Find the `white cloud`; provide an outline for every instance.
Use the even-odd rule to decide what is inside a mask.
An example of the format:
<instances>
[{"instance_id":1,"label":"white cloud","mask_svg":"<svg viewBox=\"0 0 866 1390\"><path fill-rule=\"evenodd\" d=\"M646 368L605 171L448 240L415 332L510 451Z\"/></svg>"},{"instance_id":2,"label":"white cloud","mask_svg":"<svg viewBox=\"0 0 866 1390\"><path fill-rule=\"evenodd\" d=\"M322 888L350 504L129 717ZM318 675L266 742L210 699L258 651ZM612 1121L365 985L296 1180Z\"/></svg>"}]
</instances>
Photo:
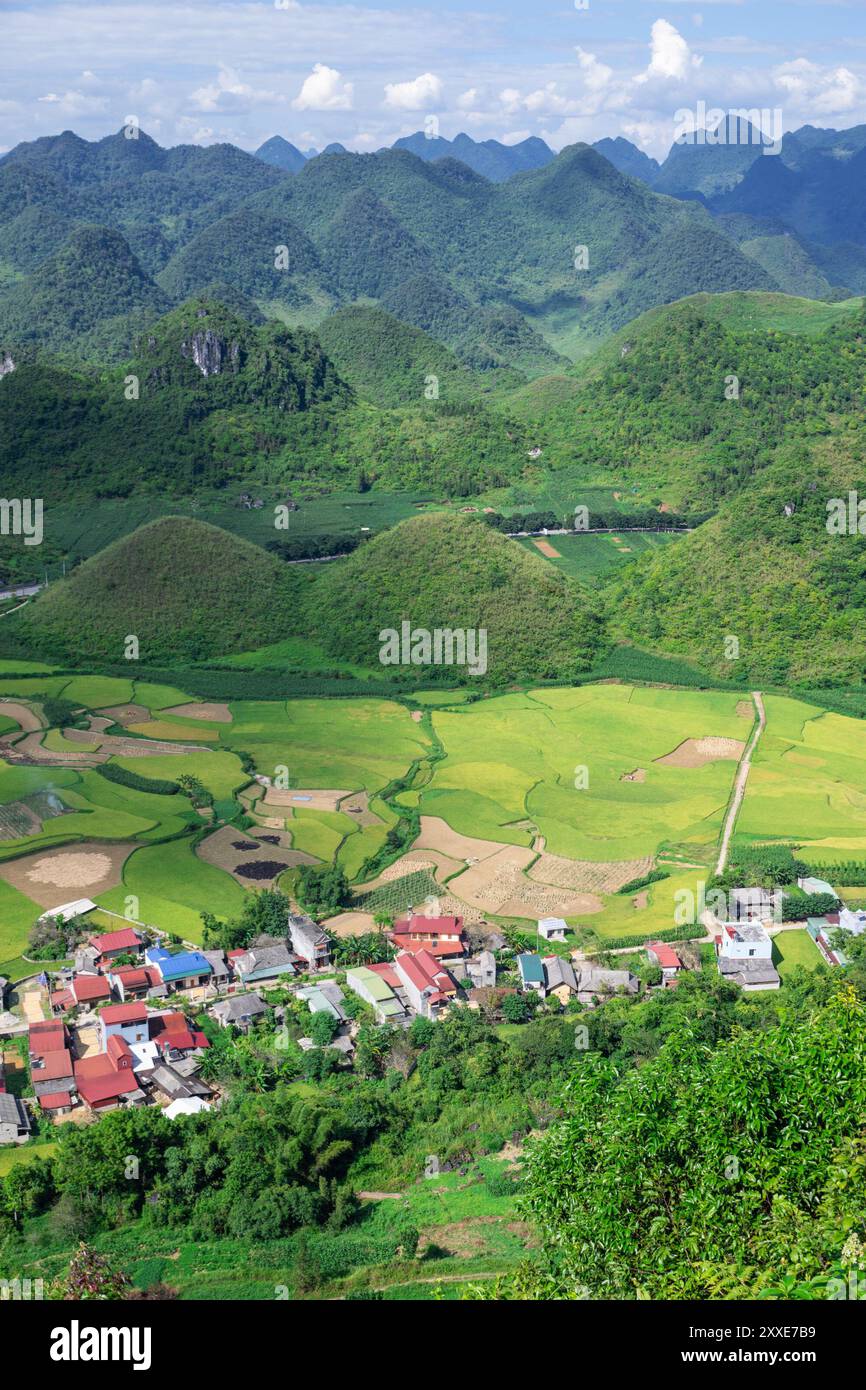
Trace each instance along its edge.
<instances>
[{"instance_id":1,"label":"white cloud","mask_svg":"<svg viewBox=\"0 0 866 1390\"><path fill-rule=\"evenodd\" d=\"M576 49L580 69L585 86L591 91L599 91L608 86L613 75L613 70L599 61L595 55L584 50L579 45Z\"/></svg>"},{"instance_id":2,"label":"white cloud","mask_svg":"<svg viewBox=\"0 0 866 1390\"><path fill-rule=\"evenodd\" d=\"M866 88L861 80L849 69L841 66L833 69L824 68L803 58L779 66L773 73L774 83L801 109L806 108L818 116L826 116L851 111L866 94Z\"/></svg>"},{"instance_id":3,"label":"white cloud","mask_svg":"<svg viewBox=\"0 0 866 1390\"><path fill-rule=\"evenodd\" d=\"M286 100L282 94L251 85L241 80L236 71L222 66L215 83L207 84L195 90L189 98L193 109L206 113L236 112L247 110L257 104L278 104ZM145 89L150 80L146 78L142 85Z\"/></svg>"},{"instance_id":4,"label":"white cloud","mask_svg":"<svg viewBox=\"0 0 866 1390\"><path fill-rule=\"evenodd\" d=\"M469 111L473 109L477 106L479 98L479 91L475 88L471 88L457 97L456 102L457 108L463 111Z\"/></svg>"},{"instance_id":5,"label":"white cloud","mask_svg":"<svg viewBox=\"0 0 866 1390\"><path fill-rule=\"evenodd\" d=\"M670 80L682 80L689 76L692 71L701 64L702 59L692 54L687 42L673 25L667 20L659 19L652 25L650 46L651 50L651 60L645 72L636 78L638 83L648 82L655 79Z\"/></svg>"},{"instance_id":6,"label":"white cloud","mask_svg":"<svg viewBox=\"0 0 866 1390\"><path fill-rule=\"evenodd\" d=\"M400 83L386 84L384 105L390 109L409 110L423 110L439 104L442 96L443 86L441 78L427 71L413 80Z\"/></svg>"},{"instance_id":7,"label":"white cloud","mask_svg":"<svg viewBox=\"0 0 866 1390\"><path fill-rule=\"evenodd\" d=\"M67 114L83 114L104 111L109 103L106 97L90 96L75 90L69 90L61 94L50 92L38 98L39 103L57 106L59 110Z\"/></svg>"},{"instance_id":8,"label":"white cloud","mask_svg":"<svg viewBox=\"0 0 866 1390\"><path fill-rule=\"evenodd\" d=\"M297 110L348 110L352 108L354 90L352 82L344 82L339 71L321 63L315 63L311 74L305 80L299 94L292 102L292 107Z\"/></svg>"}]
</instances>

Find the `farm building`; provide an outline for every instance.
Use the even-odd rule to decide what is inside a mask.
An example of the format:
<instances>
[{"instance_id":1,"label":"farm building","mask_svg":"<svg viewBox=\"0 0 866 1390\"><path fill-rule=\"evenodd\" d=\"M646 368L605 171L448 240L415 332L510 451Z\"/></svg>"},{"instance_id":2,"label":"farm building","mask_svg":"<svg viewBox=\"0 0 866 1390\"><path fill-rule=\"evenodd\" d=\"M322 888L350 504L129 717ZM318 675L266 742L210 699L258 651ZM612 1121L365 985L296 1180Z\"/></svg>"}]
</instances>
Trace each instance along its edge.
<instances>
[{"instance_id":1,"label":"farm building","mask_svg":"<svg viewBox=\"0 0 866 1390\"><path fill-rule=\"evenodd\" d=\"M648 960L651 964L658 965L661 969L664 982L675 980L677 975L683 968L683 963L674 949L666 943L660 942L649 942L646 948Z\"/></svg>"},{"instance_id":2,"label":"farm building","mask_svg":"<svg viewBox=\"0 0 866 1390\"><path fill-rule=\"evenodd\" d=\"M74 1071L67 1030L63 1021L57 1021L30 1024L28 1042L31 1080L34 1092L43 1111L50 1114L63 1114L72 1108L75 1086Z\"/></svg>"},{"instance_id":3,"label":"farm building","mask_svg":"<svg viewBox=\"0 0 866 1390\"><path fill-rule=\"evenodd\" d=\"M292 975L296 973L291 954L284 943L260 947L238 953L229 953L235 975L241 985L246 986L257 983L274 983L283 975Z\"/></svg>"},{"instance_id":4,"label":"farm building","mask_svg":"<svg viewBox=\"0 0 866 1390\"><path fill-rule=\"evenodd\" d=\"M424 1017L435 1018L456 996L457 986L449 974L432 955L425 951L415 953L403 952L395 958L394 967L414 1011Z\"/></svg>"},{"instance_id":5,"label":"farm building","mask_svg":"<svg viewBox=\"0 0 866 1390\"><path fill-rule=\"evenodd\" d=\"M32 1127L30 1117L22 1101L15 1096L0 1090L0 1144L22 1143L29 1139Z\"/></svg>"},{"instance_id":6,"label":"farm building","mask_svg":"<svg viewBox=\"0 0 866 1390\"><path fill-rule=\"evenodd\" d=\"M86 1106L92 1111L113 1109L124 1103L137 1104L145 1099L133 1066L134 1058L129 1046L122 1036L115 1034L108 1038L106 1050L95 1055L75 1062L75 1079L79 1095Z\"/></svg>"},{"instance_id":7,"label":"farm building","mask_svg":"<svg viewBox=\"0 0 866 1390\"><path fill-rule=\"evenodd\" d=\"M567 925L564 919L556 917L548 917L543 919L539 919L537 925L538 934L546 941L564 941L568 931Z\"/></svg>"},{"instance_id":8,"label":"farm building","mask_svg":"<svg viewBox=\"0 0 866 1390\"><path fill-rule=\"evenodd\" d=\"M305 962L308 969L314 971L328 968L331 961L331 949L330 940L326 932L321 928L307 915L290 914L288 920L289 932L293 951Z\"/></svg>"},{"instance_id":9,"label":"farm building","mask_svg":"<svg viewBox=\"0 0 866 1390\"><path fill-rule=\"evenodd\" d=\"M405 1011L396 997L392 988L381 976L367 966L350 968L346 973L346 986L372 1007L379 1023L394 1021L404 1016Z\"/></svg>"},{"instance_id":10,"label":"farm building","mask_svg":"<svg viewBox=\"0 0 866 1390\"><path fill-rule=\"evenodd\" d=\"M123 1003L159 995L166 996L167 990L158 971L154 966L124 966L111 968L108 976L110 983Z\"/></svg>"},{"instance_id":11,"label":"farm building","mask_svg":"<svg viewBox=\"0 0 866 1390\"><path fill-rule=\"evenodd\" d=\"M781 983L779 975L772 963L772 941L761 921L750 920L724 924L721 933L715 937L715 944L719 973L726 979L741 986L745 990L779 989Z\"/></svg>"},{"instance_id":12,"label":"farm building","mask_svg":"<svg viewBox=\"0 0 866 1390\"><path fill-rule=\"evenodd\" d=\"M622 993L632 995L638 993L639 983L637 977L629 971L598 968L583 965L575 972L577 984L577 996L580 1003L588 1007L592 1007L611 995Z\"/></svg>"},{"instance_id":13,"label":"farm building","mask_svg":"<svg viewBox=\"0 0 866 1390\"><path fill-rule=\"evenodd\" d=\"M158 947L149 947L145 953L146 963L158 970L162 983L171 991L195 988L205 985L209 982L212 972L211 965L201 952L194 950L173 954L164 948Z\"/></svg>"},{"instance_id":14,"label":"farm building","mask_svg":"<svg viewBox=\"0 0 866 1390\"><path fill-rule=\"evenodd\" d=\"M96 908L96 903L89 899L84 898L54 907L43 913L38 919L39 923L52 922L59 920L65 923L92 911Z\"/></svg>"},{"instance_id":15,"label":"farm building","mask_svg":"<svg viewBox=\"0 0 866 1390\"><path fill-rule=\"evenodd\" d=\"M210 1012L222 1027L234 1026L243 1032L247 1032L251 1024L257 1019L268 1013L268 1006L256 992L246 994L234 995L218 1002L211 1007Z\"/></svg>"},{"instance_id":16,"label":"farm building","mask_svg":"<svg viewBox=\"0 0 866 1390\"><path fill-rule=\"evenodd\" d=\"M142 944L139 934L130 926L113 932L89 936L89 945L96 953L98 963L102 968L121 955L130 954L136 956L140 955Z\"/></svg>"},{"instance_id":17,"label":"farm building","mask_svg":"<svg viewBox=\"0 0 866 1390\"><path fill-rule=\"evenodd\" d=\"M327 1012L334 1018L342 1023L346 1018L343 994L339 986L333 981L327 981L318 986L308 986L297 990L297 997L306 1001L311 1012Z\"/></svg>"},{"instance_id":18,"label":"farm building","mask_svg":"<svg viewBox=\"0 0 866 1390\"><path fill-rule=\"evenodd\" d=\"M495 986L496 980L496 963L494 953L490 950L483 950L477 958L466 962L465 973L475 988L489 988Z\"/></svg>"},{"instance_id":19,"label":"farm building","mask_svg":"<svg viewBox=\"0 0 866 1390\"><path fill-rule=\"evenodd\" d=\"M577 993L577 982L574 969L570 961L557 956L552 956L544 959L543 964L547 994L555 996L563 1005L567 1004L572 994Z\"/></svg>"},{"instance_id":20,"label":"farm building","mask_svg":"<svg viewBox=\"0 0 866 1390\"><path fill-rule=\"evenodd\" d=\"M544 966L540 956L529 953L521 953L516 958L523 992L533 991L538 993L543 997L546 989Z\"/></svg>"}]
</instances>

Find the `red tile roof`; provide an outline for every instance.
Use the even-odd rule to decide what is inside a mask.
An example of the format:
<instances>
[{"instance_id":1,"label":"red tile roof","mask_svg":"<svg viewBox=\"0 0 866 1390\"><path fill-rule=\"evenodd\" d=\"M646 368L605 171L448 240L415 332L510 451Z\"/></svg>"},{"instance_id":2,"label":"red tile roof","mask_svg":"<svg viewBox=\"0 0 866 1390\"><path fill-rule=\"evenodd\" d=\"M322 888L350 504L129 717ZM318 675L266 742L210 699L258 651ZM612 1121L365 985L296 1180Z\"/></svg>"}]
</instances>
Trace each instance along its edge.
<instances>
[{"instance_id":1,"label":"red tile roof","mask_svg":"<svg viewBox=\"0 0 866 1390\"><path fill-rule=\"evenodd\" d=\"M438 958L449 958L465 954L466 946L463 941L443 942L415 941L399 936L395 943L401 951L416 954L421 951L425 951Z\"/></svg>"},{"instance_id":2,"label":"red tile roof","mask_svg":"<svg viewBox=\"0 0 866 1390\"><path fill-rule=\"evenodd\" d=\"M79 1068L85 1064L80 1062L76 1067L76 1080L80 1097L91 1104L97 1103L130 1093L138 1089L138 1080L132 1068L118 1071L111 1067L100 1072L79 1073ZM104 1053L98 1058L85 1059L85 1062L107 1060Z\"/></svg>"},{"instance_id":3,"label":"red tile roof","mask_svg":"<svg viewBox=\"0 0 866 1390\"><path fill-rule=\"evenodd\" d=\"M152 967L123 966L111 969L111 976L122 983L124 987L132 989L153 986L161 983L159 973Z\"/></svg>"},{"instance_id":4,"label":"red tile roof","mask_svg":"<svg viewBox=\"0 0 866 1390\"><path fill-rule=\"evenodd\" d=\"M206 1047L210 1045L205 1035L192 1027L183 1012L177 1011L150 1017L150 1039L157 1042L162 1048L169 1047L179 1050L189 1050L196 1047Z\"/></svg>"},{"instance_id":5,"label":"red tile roof","mask_svg":"<svg viewBox=\"0 0 866 1390\"><path fill-rule=\"evenodd\" d=\"M71 1096L67 1090L54 1093L44 1094L39 1097L40 1107L44 1110L50 1110L72 1105Z\"/></svg>"},{"instance_id":6,"label":"red tile roof","mask_svg":"<svg viewBox=\"0 0 866 1390\"><path fill-rule=\"evenodd\" d=\"M107 1040L106 1053L113 1062L117 1062L121 1059L127 1059L131 1064L132 1058L132 1053L126 1041L119 1035L113 1035Z\"/></svg>"},{"instance_id":7,"label":"red tile roof","mask_svg":"<svg viewBox=\"0 0 866 1390\"><path fill-rule=\"evenodd\" d=\"M101 935L93 935L89 937L90 944L102 954L113 951L133 950L137 952L141 950L141 943L133 928L125 928Z\"/></svg>"},{"instance_id":8,"label":"red tile roof","mask_svg":"<svg viewBox=\"0 0 866 1390\"><path fill-rule=\"evenodd\" d=\"M53 1008L62 1008L64 1011L75 1005L76 999L69 989L61 989L50 994L50 1002Z\"/></svg>"},{"instance_id":9,"label":"red tile roof","mask_svg":"<svg viewBox=\"0 0 866 1390\"><path fill-rule=\"evenodd\" d=\"M660 966L664 968L681 968L682 962L676 952L668 944L656 941L647 943L647 949L653 951L657 958Z\"/></svg>"},{"instance_id":10,"label":"red tile roof","mask_svg":"<svg viewBox=\"0 0 866 1390\"><path fill-rule=\"evenodd\" d=\"M372 964L368 968L382 978L387 984L393 988L401 988L403 983L399 976L391 964L388 963Z\"/></svg>"},{"instance_id":11,"label":"red tile roof","mask_svg":"<svg viewBox=\"0 0 866 1390\"><path fill-rule=\"evenodd\" d=\"M31 1080L35 1082L45 1080L54 1080L73 1076L73 1064L71 1055L65 1048L62 1050L52 1051L42 1056L42 1065L31 1067Z\"/></svg>"},{"instance_id":12,"label":"red tile roof","mask_svg":"<svg viewBox=\"0 0 866 1390\"><path fill-rule=\"evenodd\" d=\"M397 957L395 964L419 990L434 989L438 992L437 999L456 993L456 986L448 973L429 952L423 951L415 954L403 953Z\"/></svg>"},{"instance_id":13,"label":"red tile roof","mask_svg":"<svg viewBox=\"0 0 866 1390\"><path fill-rule=\"evenodd\" d=\"M81 1003L87 1001L110 998L111 994L109 982L104 976L81 974L74 977L71 988L77 1002Z\"/></svg>"},{"instance_id":14,"label":"red tile roof","mask_svg":"<svg viewBox=\"0 0 866 1390\"><path fill-rule=\"evenodd\" d=\"M35 1055L41 1055L52 1051L65 1050L67 1045L65 1024L60 1020L55 1020L29 1024L29 1051Z\"/></svg>"},{"instance_id":15,"label":"red tile roof","mask_svg":"<svg viewBox=\"0 0 866 1390\"><path fill-rule=\"evenodd\" d=\"M429 917L414 915L410 918L396 920L392 929L393 933L398 935L409 933L416 935L451 935L461 933L463 928L463 916L451 916Z\"/></svg>"},{"instance_id":16,"label":"red tile roof","mask_svg":"<svg viewBox=\"0 0 866 1390\"><path fill-rule=\"evenodd\" d=\"M147 1017L147 1009L143 1003L133 1003L109 1006L101 1011L100 1018L107 1024L127 1024L144 1022Z\"/></svg>"}]
</instances>

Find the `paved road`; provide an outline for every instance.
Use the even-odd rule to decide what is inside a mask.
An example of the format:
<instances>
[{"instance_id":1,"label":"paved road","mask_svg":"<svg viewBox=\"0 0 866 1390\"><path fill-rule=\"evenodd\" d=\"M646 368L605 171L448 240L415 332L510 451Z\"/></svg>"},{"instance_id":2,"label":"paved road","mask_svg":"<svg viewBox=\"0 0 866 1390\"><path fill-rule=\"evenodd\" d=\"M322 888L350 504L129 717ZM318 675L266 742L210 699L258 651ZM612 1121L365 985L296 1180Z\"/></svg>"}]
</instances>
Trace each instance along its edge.
<instances>
[{"instance_id":1,"label":"paved road","mask_svg":"<svg viewBox=\"0 0 866 1390\"><path fill-rule=\"evenodd\" d=\"M731 839L746 787L752 756L766 724L766 717L761 692L752 692L758 716L758 722L749 739L738 769L734 789L734 793L725 823L716 870L716 874L721 874L726 866Z\"/></svg>"}]
</instances>

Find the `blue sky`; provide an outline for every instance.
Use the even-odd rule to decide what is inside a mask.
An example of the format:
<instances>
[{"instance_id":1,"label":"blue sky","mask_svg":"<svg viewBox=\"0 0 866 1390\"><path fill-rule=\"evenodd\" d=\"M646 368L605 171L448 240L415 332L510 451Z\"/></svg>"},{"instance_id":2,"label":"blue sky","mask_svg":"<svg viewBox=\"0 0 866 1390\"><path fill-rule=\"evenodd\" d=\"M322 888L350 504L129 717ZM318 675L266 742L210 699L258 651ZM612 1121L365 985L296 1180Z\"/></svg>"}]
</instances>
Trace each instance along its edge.
<instances>
[{"instance_id":1,"label":"blue sky","mask_svg":"<svg viewBox=\"0 0 866 1390\"><path fill-rule=\"evenodd\" d=\"M307 3L303 0L0 0L0 151L24 140L70 128L91 139L118 129L131 114L162 144L229 140L250 150L276 132L305 148L339 140L352 149L371 150L435 121L441 134L514 140L538 134L554 147L620 133L660 158L667 152L685 111L706 108L766 110L786 130L807 123L841 129L866 121L866 0L539 0L390 0Z\"/></svg>"}]
</instances>

